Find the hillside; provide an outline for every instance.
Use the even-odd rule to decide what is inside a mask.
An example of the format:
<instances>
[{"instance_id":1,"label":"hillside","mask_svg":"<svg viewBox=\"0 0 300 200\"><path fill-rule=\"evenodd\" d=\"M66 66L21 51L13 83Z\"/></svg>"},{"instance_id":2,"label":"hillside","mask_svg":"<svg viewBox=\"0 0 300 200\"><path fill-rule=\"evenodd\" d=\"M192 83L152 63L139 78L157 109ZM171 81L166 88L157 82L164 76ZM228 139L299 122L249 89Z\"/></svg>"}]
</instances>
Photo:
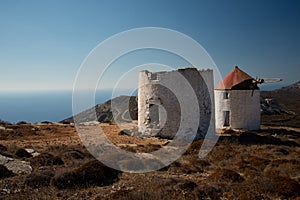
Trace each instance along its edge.
<instances>
[{"instance_id":1,"label":"hillside","mask_svg":"<svg viewBox=\"0 0 300 200\"><path fill-rule=\"evenodd\" d=\"M269 125L291 126L296 127L300 127L300 81L293 84L283 88L271 91L262 91L261 93L261 97L265 99L267 99L266 98L275 100L282 108L284 110L288 112L289 113L283 113L275 115L262 115L262 124Z\"/></svg>"},{"instance_id":2,"label":"hillside","mask_svg":"<svg viewBox=\"0 0 300 200\"><path fill-rule=\"evenodd\" d=\"M133 96L120 96L115 98L114 98L105 102L101 104L97 104L97 105L78 114L74 116L78 121L76 122L83 122L94 121L105 122L112 121L114 116L115 120L116 120L120 122L124 122L133 120L137 120L137 97ZM74 123L74 121L73 117L70 117L59 122L63 123ZM112 109L112 104L113 106L114 109ZM95 115L96 112L96 117Z\"/></svg>"}]
</instances>

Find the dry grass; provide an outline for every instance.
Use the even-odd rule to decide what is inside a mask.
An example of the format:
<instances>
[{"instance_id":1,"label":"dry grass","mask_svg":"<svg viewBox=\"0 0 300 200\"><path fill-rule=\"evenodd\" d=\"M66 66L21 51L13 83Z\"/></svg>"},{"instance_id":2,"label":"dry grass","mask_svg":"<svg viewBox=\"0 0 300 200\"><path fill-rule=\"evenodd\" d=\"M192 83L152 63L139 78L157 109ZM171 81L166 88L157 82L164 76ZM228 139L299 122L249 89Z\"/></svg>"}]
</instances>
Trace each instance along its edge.
<instances>
[{"instance_id":1,"label":"dry grass","mask_svg":"<svg viewBox=\"0 0 300 200\"><path fill-rule=\"evenodd\" d=\"M41 126L38 131L27 128L27 132L18 136L13 132L14 137L9 136L4 140L0 140L0 153L9 155L15 158L31 162L33 169L33 173L29 175L16 175L0 179L0 199L102 199L176 199L282 199L293 199L299 196L300 158L300 148L296 145L291 145L288 137L294 137L293 141L297 142L300 135L290 132L283 134L278 130L252 132L245 135L239 133L229 137L222 136L210 153L203 159L197 158L203 140L196 141L190 145L186 153L179 159L168 166L158 171L138 174L122 173L111 169L94 160L87 150L80 144L75 143L72 139L68 139L69 143L59 140L69 138L73 130L69 127L67 131L61 126L48 124ZM157 144L157 139L150 139L149 145L137 138L138 145L125 146L122 148L136 152L150 152L158 149L165 141ZM16 152L28 147L33 148L42 154L36 157L27 158L21 153ZM115 143L123 144L130 141L130 136L119 135L115 129L115 136L112 132L110 137L121 137L113 139ZM134 166L140 163L132 163L129 158L126 164L126 159L122 164L129 166ZM110 154L106 159L123 159L118 155ZM277 134L276 140L267 141L269 137L276 138L272 134ZM46 145L42 139L45 135L48 145ZM109 130L110 125L105 125L105 129ZM25 123L19 126L27 126ZM37 137L41 142L37 143ZM74 136L75 142L78 137ZM14 125L16 130L18 125Z\"/></svg>"},{"instance_id":2,"label":"dry grass","mask_svg":"<svg viewBox=\"0 0 300 200\"><path fill-rule=\"evenodd\" d=\"M244 179L241 175L234 171L229 169L218 169L208 177L208 179L217 182L240 182L244 181Z\"/></svg>"}]
</instances>

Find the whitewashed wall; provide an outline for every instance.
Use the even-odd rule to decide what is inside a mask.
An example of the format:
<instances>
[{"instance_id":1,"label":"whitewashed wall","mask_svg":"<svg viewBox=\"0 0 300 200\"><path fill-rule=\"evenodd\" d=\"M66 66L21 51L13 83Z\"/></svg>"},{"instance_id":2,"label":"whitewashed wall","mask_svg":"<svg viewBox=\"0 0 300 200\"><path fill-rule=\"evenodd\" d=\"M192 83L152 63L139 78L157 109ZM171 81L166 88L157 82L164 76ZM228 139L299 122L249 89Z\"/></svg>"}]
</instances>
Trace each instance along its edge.
<instances>
[{"instance_id":1,"label":"whitewashed wall","mask_svg":"<svg viewBox=\"0 0 300 200\"><path fill-rule=\"evenodd\" d=\"M221 130L223 127L225 118L224 117L223 111L230 111L229 124L230 122L230 128L241 129L256 130L260 128L260 91L258 90L215 90L215 106L216 128ZM228 99L224 99L224 95L225 91L229 93Z\"/></svg>"},{"instance_id":2,"label":"whitewashed wall","mask_svg":"<svg viewBox=\"0 0 300 200\"><path fill-rule=\"evenodd\" d=\"M138 106L138 123L139 131L145 134L152 135L158 135L165 137L173 137L177 132L180 122L184 120L186 127L183 128L189 131L191 125L196 123L193 118L186 117L186 119L181 119L181 110L178 99L174 93L169 90L169 86L179 93L184 94L192 87L198 100L200 116L199 124L197 138L203 137L209 128L210 131L215 130L214 102L213 79L213 70L203 70L199 71L194 68L187 68L174 71L162 72L157 72L153 73L148 71L141 71L139 75ZM149 108L149 103L160 105L159 110L159 123L153 123L149 121L149 116L152 112ZM179 76L180 74L190 83L189 87L182 82ZM186 95L183 100L185 103L191 101L191 95ZM189 109L193 109L194 105L185 104ZM183 115L188 117L188 113Z\"/></svg>"}]
</instances>

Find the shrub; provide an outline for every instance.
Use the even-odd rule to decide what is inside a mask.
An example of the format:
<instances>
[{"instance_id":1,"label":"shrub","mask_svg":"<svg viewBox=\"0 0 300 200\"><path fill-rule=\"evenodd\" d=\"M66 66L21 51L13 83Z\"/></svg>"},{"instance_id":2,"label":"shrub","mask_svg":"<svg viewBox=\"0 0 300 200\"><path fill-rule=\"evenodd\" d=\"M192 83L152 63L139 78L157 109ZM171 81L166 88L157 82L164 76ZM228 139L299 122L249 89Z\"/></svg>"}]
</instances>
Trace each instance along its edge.
<instances>
[{"instance_id":1,"label":"shrub","mask_svg":"<svg viewBox=\"0 0 300 200\"><path fill-rule=\"evenodd\" d=\"M0 120L0 125L11 125L11 123L7 121L5 121L1 119Z\"/></svg>"},{"instance_id":2,"label":"shrub","mask_svg":"<svg viewBox=\"0 0 300 200\"><path fill-rule=\"evenodd\" d=\"M198 154L201 147L203 143L203 140L199 140L195 141L192 143L191 144L188 148L186 154Z\"/></svg>"},{"instance_id":3,"label":"shrub","mask_svg":"<svg viewBox=\"0 0 300 200\"><path fill-rule=\"evenodd\" d=\"M273 174L272 175L268 174L269 175L263 175L256 177L256 178L245 181L237 186L235 191L238 195L239 196L245 196L242 198L247 199L251 199L250 196L254 199L259 196L267 196L271 197L275 199L279 198L288 199L293 198L300 195L300 189L299 191L300 186L298 182L294 180L287 177L280 176Z\"/></svg>"},{"instance_id":4,"label":"shrub","mask_svg":"<svg viewBox=\"0 0 300 200\"><path fill-rule=\"evenodd\" d=\"M211 199L216 200L221 198L223 191L219 188L211 186L207 185L209 186L205 186L199 187L196 191L196 195L198 198L199 199Z\"/></svg>"},{"instance_id":5,"label":"shrub","mask_svg":"<svg viewBox=\"0 0 300 200\"><path fill-rule=\"evenodd\" d=\"M175 199L173 200L180 199L195 199L192 187L194 187L192 182L181 179L168 178L158 177L153 177L150 182L146 181L142 183L143 179L138 178L136 179L137 183L141 183L144 186L139 188L131 187L122 189L110 194L108 199L132 200L164 200ZM188 198L191 197L193 198Z\"/></svg>"},{"instance_id":6,"label":"shrub","mask_svg":"<svg viewBox=\"0 0 300 200\"><path fill-rule=\"evenodd\" d=\"M264 173L266 174L273 175L277 175L289 177L296 177L299 175L300 169L300 161L296 159L277 159L275 160L274 160L265 168Z\"/></svg>"},{"instance_id":7,"label":"shrub","mask_svg":"<svg viewBox=\"0 0 300 200\"><path fill-rule=\"evenodd\" d=\"M280 156L280 154L287 155L290 153L289 150L288 150L284 148L278 148L280 149L276 149L275 153L279 154Z\"/></svg>"},{"instance_id":8,"label":"shrub","mask_svg":"<svg viewBox=\"0 0 300 200\"><path fill-rule=\"evenodd\" d=\"M195 158L191 158L193 159L190 159L186 162L181 164L180 171L181 169L182 173L190 174L193 173L200 173L204 172L204 168L210 165L208 161L202 160Z\"/></svg>"},{"instance_id":9,"label":"shrub","mask_svg":"<svg viewBox=\"0 0 300 200\"><path fill-rule=\"evenodd\" d=\"M32 155L24 149L22 148L21 148L17 150L15 154L17 156L20 158L28 158L32 157Z\"/></svg>"},{"instance_id":10,"label":"shrub","mask_svg":"<svg viewBox=\"0 0 300 200\"><path fill-rule=\"evenodd\" d=\"M39 166L44 166L59 165L63 165L64 163L61 158L48 153L43 153L35 157L31 158L31 162Z\"/></svg>"},{"instance_id":11,"label":"shrub","mask_svg":"<svg viewBox=\"0 0 300 200\"><path fill-rule=\"evenodd\" d=\"M67 159L71 159L69 158L77 160L79 159L83 159L84 157L83 153L79 151L75 150L70 150L72 151L68 151L63 154L63 157Z\"/></svg>"},{"instance_id":12,"label":"shrub","mask_svg":"<svg viewBox=\"0 0 300 200\"><path fill-rule=\"evenodd\" d=\"M263 194L259 193L261 192L251 190L249 191L250 190L243 192L238 195L237 199L242 200L271 200Z\"/></svg>"},{"instance_id":13,"label":"shrub","mask_svg":"<svg viewBox=\"0 0 300 200\"><path fill-rule=\"evenodd\" d=\"M7 151L7 147L3 146L5 145L0 144L0 152L5 151Z\"/></svg>"},{"instance_id":14,"label":"shrub","mask_svg":"<svg viewBox=\"0 0 300 200\"><path fill-rule=\"evenodd\" d=\"M195 199L196 193L195 195L194 190L197 186L197 184L191 181L187 181L183 180L182 181L174 186L175 192L174 197L171 199ZM176 196L178 198L175 198L175 194ZM169 198L170 200L170 197Z\"/></svg>"},{"instance_id":15,"label":"shrub","mask_svg":"<svg viewBox=\"0 0 300 200\"><path fill-rule=\"evenodd\" d=\"M108 167L96 160L93 160L81 166L74 170L65 172L61 174L56 175L53 179L52 181L53 185L59 189L72 188L82 187L97 186L102 186L109 185L113 183L118 180L118 176L120 172L114 169Z\"/></svg>"},{"instance_id":16,"label":"shrub","mask_svg":"<svg viewBox=\"0 0 300 200\"><path fill-rule=\"evenodd\" d=\"M20 121L15 124L20 125L26 124L28 123L24 121Z\"/></svg>"},{"instance_id":17,"label":"shrub","mask_svg":"<svg viewBox=\"0 0 300 200\"><path fill-rule=\"evenodd\" d=\"M300 195L300 189L299 191L300 186L298 182L294 180L287 177L275 176L273 177L271 177L272 187L273 185L273 191L271 191L271 192L283 197L286 198L294 197Z\"/></svg>"},{"instance_id":18,"label":"shrub","mask_svg":"<svg viewBox=\"0 0 300 200\"><path fill-rule=\"evenodd\" d=\"M175 185L175 189L180 190L193 191L197 186L197 184L191 181L183 181L185 182L181 182Z\"/></svg>"},{"instance_id":19,"label":"shrub","mask_svg":"<svg viewBox=\"0 0 300 200\"><path fill-rule=\"evenodd\" d=\"M60 189L75 188L80 186L83 185L82 181L79 176L79 174L74 171L66 171L68 172L63 172L62 174L54 175L56 176L52 179L52 183L56 188Z\"/></svg>"},{"instance_id":20,"label":"shrub","mask_svg":"<svg viewBox=\"0 0 300 200\"><path fill-rule=\"evenodd\" d=\"M263 171L270 162L270 160L265 159L254 156L251 156L246 159L246 163L248 163L248 165L258 170L259 171Z\"/></svg>"},{"instance_id":21,"label":"shrub","mask_svg":"<svg viewBox=\"0 0 300 200\"><path fill-rule=\"evenodd\" d=\"M5 178L10 177L14 175L12 171L8 170L6 166L2 165L0 165L0 179L3 178Z\"/></svg>"},{"instance_id":22,"label":"shrub","mask_svg":"<svg viewBox=\"0 0 300 200\"><path fill-rule=\"evenodd\" d=\"M49 186L50 185L50 181L51 177L44 174L40 174L40 173L35 172L33 173L32 173L26 177L25 182L26 185L32 187L36 188L45 186Z\"/></svg>"},{"instance_id":23,"label":"shrub","mask_svg":"<svg viewBox=\"0 0 300 200\"><path fill-rule=\"evenodd\" d=\"M198 158L193 155L186 155L181 158L175 161L169 165L159 170L162 171L167 171L171 172L187 174L198 173L202 173L206 167L210 166L210 164L208 161L201 159Z\"/></svg>"},{"instance_id":24,"label":"shrub","mask_svg":"<svg viewBox=\"0 0 300 200\"><path fill-rule=\"evenodd\" d=\"M37 173L45 175L50 177L54 177L55 175L55 171L51 168L40 168L37 172Z\"/></svg>"},{"instance_id":25,"label":"shrub","mask_svg":"<svg viewBox=\"0 0 300 200\"><path fill-rule=\"evenodd\" d=\"M212 174L208 177L211 180L219 182L241 182L245 179L236 172L232 170L228 169L218 169Z\"/></svg>"}]
</instances>

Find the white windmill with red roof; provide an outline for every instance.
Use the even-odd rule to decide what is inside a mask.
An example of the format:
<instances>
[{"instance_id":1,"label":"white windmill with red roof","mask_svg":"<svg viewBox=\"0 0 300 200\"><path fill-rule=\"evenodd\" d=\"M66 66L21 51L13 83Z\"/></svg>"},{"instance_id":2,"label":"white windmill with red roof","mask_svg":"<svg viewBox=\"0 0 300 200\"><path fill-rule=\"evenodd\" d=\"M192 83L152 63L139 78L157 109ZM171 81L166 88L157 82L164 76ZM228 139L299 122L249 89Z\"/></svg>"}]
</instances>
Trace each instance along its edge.
<instances>
[{"instance_id":1,"label":"white windmill with red roof","mask_svg":"<svg viewBox=\"0 0 300 200\"><path fill-rule=\"evenodd\" d=\"M255 79L250 76L236 66L215 88L215 107L216 127L218 131L225 128L236 129L242 129L255 130L260 128L260 91L257 85L258 83L262 83L264 81L261 79Z\"/></svg>"}]
</instances>

